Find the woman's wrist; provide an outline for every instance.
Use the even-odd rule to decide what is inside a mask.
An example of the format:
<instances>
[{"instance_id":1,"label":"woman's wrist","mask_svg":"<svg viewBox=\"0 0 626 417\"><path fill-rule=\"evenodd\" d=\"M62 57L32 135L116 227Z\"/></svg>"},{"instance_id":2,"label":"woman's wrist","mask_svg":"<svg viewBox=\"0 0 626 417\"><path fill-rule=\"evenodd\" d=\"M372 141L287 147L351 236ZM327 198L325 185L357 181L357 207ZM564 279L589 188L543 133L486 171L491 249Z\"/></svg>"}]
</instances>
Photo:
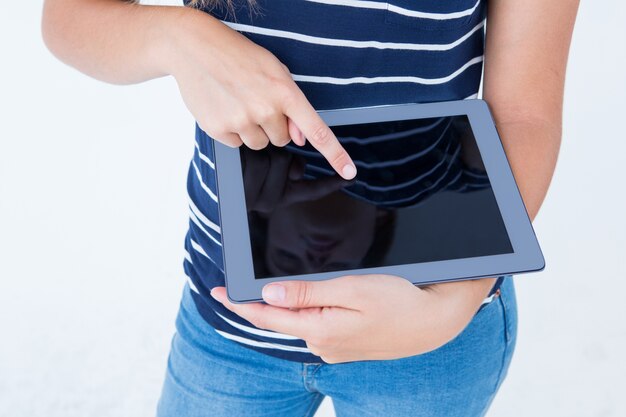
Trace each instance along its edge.
<instances>
[{"instance_id":1,"label":"woman's wrist","mask_svg":"<svg viewBox=\"0 0 626 417\"><path fill-rule=\"evenodd\" d=\"M490 291L496 283L498 277L488 277L486 278L447 282L430 285L424 288L424 290L435 292L443 296L457 298L460 300L465 300L472 304L480 303L488 296Z\"/></svg>"},{"instance_id":2,"label":"woman's wrist","mask_svg":"<svg viewBox=\"0 0 626 417\"><path fill-rule=\"evenodd\" d=\"M208 58L215 61L219 60L218 53L223 44L227 42L228 31L236 33L214 17L197 9L186 7L165 7L168 9L160 17L154 29L154 37L151 47L153 52L152 56L161 72L165 75L171 75L176 78L185 72L194 62Z\"/></svg>"},{"instance_id":3,"label":"woman's wrist","mask_svg":"<svg viewBox=\"0 0 626 417\"><path fill-rule=\"evenodd\" d=\"M431 350L453 339L468 325L497 280L495 277L472 280L466 280L435 284L416 290L422 292L418 298L418 303L430 302L428 310L433 312L430 321L434 324L426 329L420 327L424 324L416 323L420 328L411 333L420 335L420 340L414 344L419 351L424 351L425 333L432 333L426 342ZM427 301L421 296L427 296Z\"/></svg>"},{"instance_id":4,"label":"woman's wrist","mask_svg":"<svg viewBox=\"0 0 626 417\"><path fill-rule=\"evenodd\" d=\"M203 13L194 9L183 7L159 6L139 6L153 9L145 12L153 13L151 19L153 24L150 27L149 33L146 37L146 49L148 52L148 58L154 66L156 71L163 76L170 75L174 76L181 61L183 61L183 51L188 49L190 45L185 45L185 41L189 42L185 33L191 21L198 18L192 15L199 13Z\"/></svg>"}]
</instances>

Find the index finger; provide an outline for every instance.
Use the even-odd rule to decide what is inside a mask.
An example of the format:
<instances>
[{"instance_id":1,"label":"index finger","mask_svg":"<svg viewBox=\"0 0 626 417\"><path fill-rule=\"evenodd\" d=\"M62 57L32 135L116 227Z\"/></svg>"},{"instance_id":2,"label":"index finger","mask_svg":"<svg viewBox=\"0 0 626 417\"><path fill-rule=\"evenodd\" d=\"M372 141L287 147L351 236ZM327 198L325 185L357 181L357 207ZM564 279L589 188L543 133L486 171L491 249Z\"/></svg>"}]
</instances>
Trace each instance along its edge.
<instances>
[{"instance_id":1,"label":"index finger","mask_svg":"<svg viewBox=\"0 0 626 417\"><path fill-rule=\"evenodd\" d=\"M349 180L356 176L356 166L347 152L338 140L330 128L323 120L311 105L302 91L297 89L295 100L290 100L289 105L285 107L284 112L298 127L309 141L325 158L330 164L335 171L345 179Z\"/></svg>"}]
</instances>

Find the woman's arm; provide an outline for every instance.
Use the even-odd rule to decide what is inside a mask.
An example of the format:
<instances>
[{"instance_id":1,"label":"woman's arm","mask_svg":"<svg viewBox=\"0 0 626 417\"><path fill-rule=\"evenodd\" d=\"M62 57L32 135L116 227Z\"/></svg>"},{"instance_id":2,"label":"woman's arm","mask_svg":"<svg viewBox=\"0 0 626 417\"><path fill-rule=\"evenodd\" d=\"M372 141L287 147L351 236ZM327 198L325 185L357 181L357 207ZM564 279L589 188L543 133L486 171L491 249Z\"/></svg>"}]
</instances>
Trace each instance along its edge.
<instances>
[{"instance_id":1,"label":"woman's arm","mask_svg":"<svg viewBox=\"0 0 626 417\"><path fill-rule=\"evenodd\" d=\"M527 0L520 2L501 0L489 0L485 58L484 87L484 98L490 105L516 180L531 219L535 218L545 197L555 168L561 140L563 99L566 68L573 29L578 8L579 0L561 0L557 1Z\"/></svg>"},{"instance_id":2,"label":"woman's arm","mask_svg":"<svg viewBox=\"0 0 626 417\"><path fill-rule=\"evenodd\" d=\"M483 96L490 106L510 164L530 218L534 220L545 197L554 172L561 141L564 84L567 61L579 0L542 1L538 0L513 1L505 0L489 0L486 39ZM477 309L496 279L486 278L480 280L446 283L430 287L435 291L460 300L466 299Z\"/></svg>"},{"instance_id":3,"label":"woman's arm","mask_svg":"<svg viewBox=\"0 0 626 417\"><path fill-rule=\"evenodd\" d=\"M184 102L202 129L214 139L232 147L244 144L253 149L265 148L270 142L277 146L284 146L291 140L303 146L305 138L327 159L332 167L346 180L356 176L356 168L348 154L293 80L288 68L270 52L208 14L193 8L141 5L121 0L45 0L42 24L42 34L47 47L61 60L88 75L103 81L119 84L135 83L170 74L176 79Z\"/></svg>"},{"instance_id":4,"label":"woman's arm","mask_svg":"<svg viewBox=\"0 0 626 417\"><path fill-rule=\"evenodd\" d=\"M172 70L172 60L176 55L172 53L176 43L181 41L175 27L195 18L205 18L195 16L199 11L180 7L146 6L120 0L46 0L44 4L42 23L42 33L44 41L51 52L63 62L96 79L115 84L131 84L170 74ZM220 23L207 16L205 23L208 31L218 31Z\"/></svg>"}]
</instances>

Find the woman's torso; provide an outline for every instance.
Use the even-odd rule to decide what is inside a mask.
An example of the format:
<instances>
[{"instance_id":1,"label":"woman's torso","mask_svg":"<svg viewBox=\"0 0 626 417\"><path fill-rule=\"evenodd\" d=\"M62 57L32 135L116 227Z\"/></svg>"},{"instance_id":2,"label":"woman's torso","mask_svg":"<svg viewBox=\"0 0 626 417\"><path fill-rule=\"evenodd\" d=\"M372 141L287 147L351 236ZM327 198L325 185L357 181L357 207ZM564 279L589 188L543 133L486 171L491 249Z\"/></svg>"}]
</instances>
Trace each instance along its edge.
<instances>
[{"instance_id":1,"label":"woman's torso","mask_svg":"<svg viewBox=\"0 0 626 417\"><path fill-rule=\"evenodd\" d=\"M288 67L295 81L316 110L474 98L477 94L481 78L484 41L485 0L395 0L391 2L346 0L258 0L260 14L248 13L247 0L233 0L236 11L235 16L226 13L225 8L216 8L207 12L271 52ZM302 340L261 330L226 309L209 296L210 289L224 284L221 238L218 213L219 198L216 187L211 138L196 126L196 147L190 166L187 186L190 206L190 228L185 240L186 251L184 269L195 291L194 298L203 317L224 336L271 355L298 361L320 361L309 352Z\"/></svg>"}]
</instances>

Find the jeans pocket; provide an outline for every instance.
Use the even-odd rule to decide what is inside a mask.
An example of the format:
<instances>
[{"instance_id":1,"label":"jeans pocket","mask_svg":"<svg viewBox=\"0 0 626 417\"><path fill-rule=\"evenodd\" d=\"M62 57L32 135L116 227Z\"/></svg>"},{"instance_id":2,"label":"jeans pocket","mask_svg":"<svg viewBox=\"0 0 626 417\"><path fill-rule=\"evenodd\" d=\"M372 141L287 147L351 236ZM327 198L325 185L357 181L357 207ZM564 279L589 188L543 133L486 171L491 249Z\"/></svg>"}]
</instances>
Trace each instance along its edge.
<instances>
[{"instance_id":1,"label":"jeans pocket","mask_svg":"<svg viewBox=\"0 0 626 417\"><path fill-rule=\"evenodd\" d=\"M507 345L509 345L515 342L517 330L517 310L516 295L513 280L513 276L508 275L502 283L498 302L502 305L504 324L505 322L505 334Z\"/></svg>"},{"instance_id":2,"label":"jeans pocket","mask_svg":"<svg viewBox=\"0 0 626 417\"><path fill-rule=\"evenodd\" d=\"M501 368L496 384L494 394L498 390L507 375L510 364L514 353L517 333L517 311L516 296L512 276L507 276L501 286L501 292L497 301L501 308L504 330L505 347L503 352Z\"/></svg>"}]
</instances>

